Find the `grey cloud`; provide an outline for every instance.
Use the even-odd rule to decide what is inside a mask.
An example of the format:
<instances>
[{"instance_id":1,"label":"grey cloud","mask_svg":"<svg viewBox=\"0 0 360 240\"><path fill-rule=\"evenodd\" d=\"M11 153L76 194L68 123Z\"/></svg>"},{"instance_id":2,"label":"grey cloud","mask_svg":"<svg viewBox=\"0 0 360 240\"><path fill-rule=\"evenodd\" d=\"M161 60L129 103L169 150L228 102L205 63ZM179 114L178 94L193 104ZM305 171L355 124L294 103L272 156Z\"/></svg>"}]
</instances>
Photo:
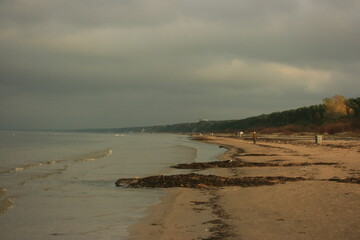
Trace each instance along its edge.
<instances>
[{"instance_id":1,"label":"grey cloud","mask_svg":"<svg viewBox=\"0 0 360 240\"><path fill-rule=\"evenodd\" d=\"M198 118L225 119L237 118L318 103L325 97L340 94L350 97L356 97L359 88L360 40L360 3L351 0L341 1L310 0L240 1L233 0L220 2L215 0L185 1L96 1L84 1L6 0L0 2L0 128L68 128L93 127L113 127L194 121Z\"/></svg>"},{"instance_id":2,"label":"grey cloud","mask_svg":"<svg viewBox=\"0 0 360 240\"><path fill-rule=\"evenodd\" d=\"M31 24L38 25L45 25L51 22L64 25L71 25L75 27L87 27L92 28L102 26L113 26L122 25L126 26L137 25L142 25L162 23L167 19L172 18L171 12L167 13L164 8L167 4L166 1L122 1L108 0L100 2L95 0L79 1L72 1L68 0L58 1L34 0L30 1L18 0L13 0L9 1L3 1L0 3L2 7L0 20L20 25L27 25Z\"/></svg>"}]
</instances>

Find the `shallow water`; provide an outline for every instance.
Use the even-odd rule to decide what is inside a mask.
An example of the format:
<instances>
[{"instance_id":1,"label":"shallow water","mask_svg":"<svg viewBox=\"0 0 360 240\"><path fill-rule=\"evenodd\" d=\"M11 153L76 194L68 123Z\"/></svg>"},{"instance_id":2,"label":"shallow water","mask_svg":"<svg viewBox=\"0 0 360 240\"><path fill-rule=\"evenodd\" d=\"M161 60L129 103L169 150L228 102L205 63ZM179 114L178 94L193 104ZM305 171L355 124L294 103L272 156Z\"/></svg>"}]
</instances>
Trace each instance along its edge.
<instances>
[{"instance_id":1,"label":"shallow water","mask_svg":"<svg viewBox=\"0 0 360 240\"><path fill-rule=\"evenodd\" d=\"M215 160L217 155L224 151L213 145L192 141L185 136L166 134L132 134L121 136L110 134L36 132L17 132L1 131L0 136L0 230L2 239L69 239L121 239L128 235L127 228L144 216L146 208L159 201L159 197L163 194L162 189L132 189L116 188L114 183L119 178L153 175L158 174L172 174L180 171L171 169L168 166L186 162Z\"/></svg>"}]
</instances>

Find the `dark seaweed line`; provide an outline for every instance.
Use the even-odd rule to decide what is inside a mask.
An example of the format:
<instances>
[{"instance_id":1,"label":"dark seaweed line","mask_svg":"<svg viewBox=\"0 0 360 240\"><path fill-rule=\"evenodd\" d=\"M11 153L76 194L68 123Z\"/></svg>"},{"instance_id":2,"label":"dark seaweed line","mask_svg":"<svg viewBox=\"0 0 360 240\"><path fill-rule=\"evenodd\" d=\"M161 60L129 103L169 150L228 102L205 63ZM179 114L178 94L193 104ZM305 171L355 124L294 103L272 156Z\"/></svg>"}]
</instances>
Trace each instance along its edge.
<instances>
[{"instance_id":1,"label":"dark seaweed line","mask_svg":"<svg viewBox=\"0 0 360 240\"><path fill-rule=\"evenodd\" d=\"M212 213L218 218L202 223L205 224L212 224L212 227L209 228L209 232L211 233L211 236L201 239L202 240L217 240L224 239L228 237L233 237L237 236L233 233L231 226L225 222L226 220L230 218L229 214L225 212L225 211L219 203L220 196L216 194L215 190L210 192L212 196L206 204L211 207L212 211Z\"/></svg>"},{"instance_id":2,"label":"dark seaweed line","mask_svg":"<svg viewBox=\"0 0 360 240\"><path fill-rule=\"evenodd\" d=\"M210 188L217 187L234 186L249 187L262 186L266 185L268 186L280 183L284 183L290 181L294 182L299 181L308 180L301 177L285 177L281 176L275 177L231 177L233 178L226 177L222 177L214 175L205 175L193 173L188 174L168 175L162 175L152 176L141 178L128 178L120 179L116 182L116 186L124 187L143 188L170 188L175 187L198 188Z\"/></svg>"},{"instance_id":3,"label":"dark seaweed line","mask_svg":"<svg viewBox=\"0 0 360 240\"><path fill-rule=\"evenodd\" d=\"M188 174L168 175L160 175L141 178L125 178L117 180L116 186L120 187L143 188L171 188L175 187L196 188L214 188L230 186L250 187L267 186L289 182L293 182L311 180L315 180L301 177L289 177L279 176L271 177L267 176L253 177L222 177L214 175L205 175L193 173ZM351 183L360 184L360 178L356 178L352 178L338 179L339 178L322 179L319 181L333 181L345 183Z\"/></svg>"},{"instance_id":4,"label":"dark seaweed line","mask_svg":"<svg viewBox=\"0 0 360 240\"><path fill-rule=\"evenodd\" d=\"M236 161L229 160L225 161L203 162L186 163L180 164L178 164L170 167L180 169L196 169L217 168L230 168L251 167L284 167L301 166L322 165L337 165L337 163L327 162L306 162L284 163L280 163L258 162L250 162Z\"/></svg>"}]
</instances>

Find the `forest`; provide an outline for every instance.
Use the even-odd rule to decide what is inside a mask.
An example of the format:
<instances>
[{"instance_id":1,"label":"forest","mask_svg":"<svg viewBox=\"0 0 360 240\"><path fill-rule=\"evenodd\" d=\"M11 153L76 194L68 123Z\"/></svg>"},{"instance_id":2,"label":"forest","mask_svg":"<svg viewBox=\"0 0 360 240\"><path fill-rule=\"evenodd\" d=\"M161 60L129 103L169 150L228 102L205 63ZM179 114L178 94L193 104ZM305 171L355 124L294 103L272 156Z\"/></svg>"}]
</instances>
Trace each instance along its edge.
<instances>
[{"instance_id":1,"label":"forest","mask_svg":"<svg viewBox=\"0 0 360 240\"><path fill-rule=\"evenodd\" d=\"M313 132L333 134L343 132L347 132L360 133L360 97L347 99L339 94L333 97L324 99L321 104L304 107L296 109L270 113L238 120L206 121L200 121L192 123L184 123L143 127L106 129L107 132L156 132L179 133L216 133L220 132L227 133L232 133L242 131L260 131L263 133L282 133ZM103 129L93 130L94 131L106 131Z\"/></svg>"}]
</instances>

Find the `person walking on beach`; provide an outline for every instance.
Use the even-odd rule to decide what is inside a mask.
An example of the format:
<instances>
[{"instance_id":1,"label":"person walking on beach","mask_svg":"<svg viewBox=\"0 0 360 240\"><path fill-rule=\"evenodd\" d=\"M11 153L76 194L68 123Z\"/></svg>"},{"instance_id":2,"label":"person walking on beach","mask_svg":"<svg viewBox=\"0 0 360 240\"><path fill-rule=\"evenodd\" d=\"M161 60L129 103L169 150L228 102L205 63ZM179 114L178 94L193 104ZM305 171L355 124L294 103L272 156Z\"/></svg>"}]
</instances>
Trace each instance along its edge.
<instances>
[{"instance_id":1,"label":"person walking on beach","mask_svg":"<svg viewBox=\"0 0 360 240\"><path fill-rule=\"evenodd\" d=\"M254 144L256 144L257 138L257 133L254 131L252 134L252 139Z\"/></svg>"}]
</instances>

